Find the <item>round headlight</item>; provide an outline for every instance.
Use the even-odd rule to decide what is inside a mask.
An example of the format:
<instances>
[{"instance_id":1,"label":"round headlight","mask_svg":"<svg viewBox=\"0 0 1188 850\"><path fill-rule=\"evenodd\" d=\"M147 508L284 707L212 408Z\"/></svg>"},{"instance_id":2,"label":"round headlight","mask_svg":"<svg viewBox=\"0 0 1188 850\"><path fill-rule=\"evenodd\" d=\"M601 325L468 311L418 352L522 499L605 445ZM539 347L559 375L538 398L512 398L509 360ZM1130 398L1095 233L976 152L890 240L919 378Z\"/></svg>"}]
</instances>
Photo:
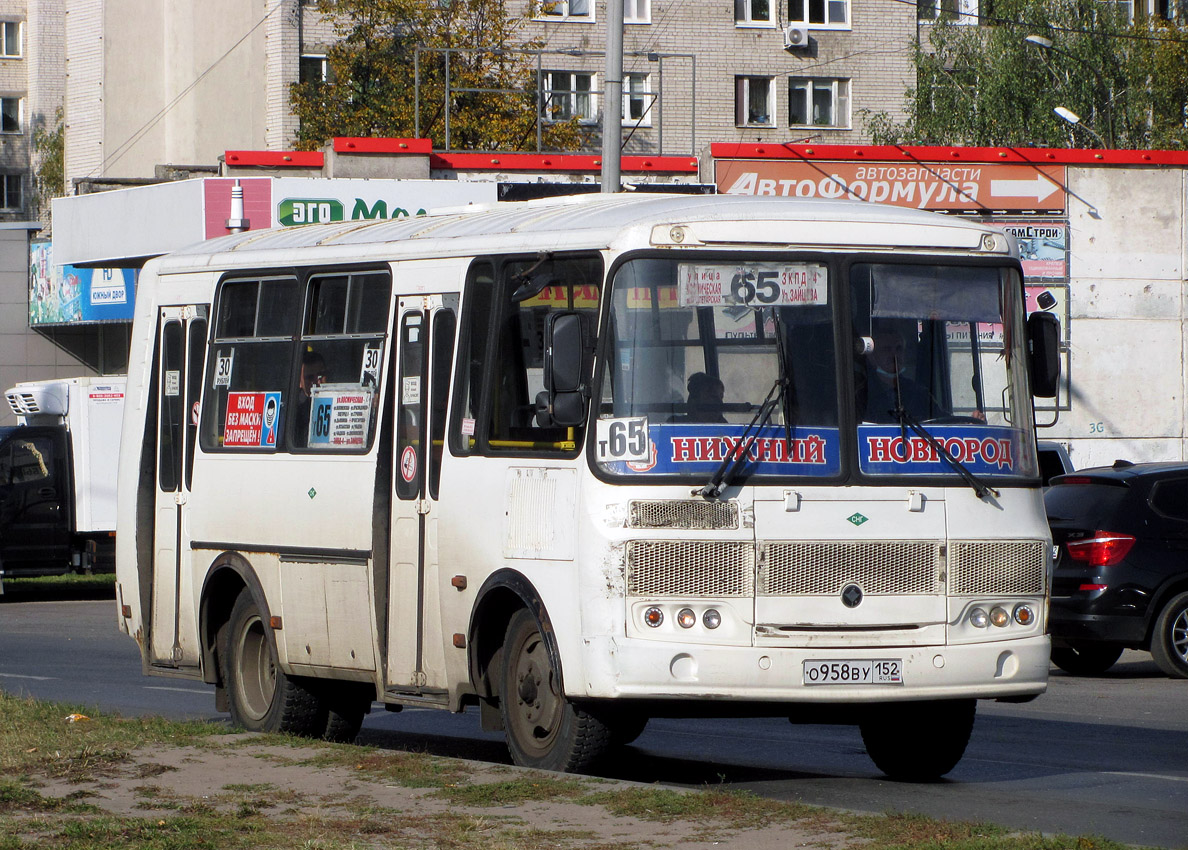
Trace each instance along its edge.
<instances>
[{"instance_id":1,"label":"round headlight","mask_svg":"<svg viewBox=\"0 0 1188 850\"><path fill-rule=\"evenodd\" d=\"M1013 615L1015 622L1023 626L1031 625L1035 619L1035 614L1031 606L1024 604L1019 604L1014 608Z\"/></svg>"},{"instance_id":2,"label":"round headlight","mask_svg":"<svg viewBox=\"0 0 1188 850\"><path fill-rule=\"evenodd\" d=\"M710 608L705 611L702 618L703 625L708 629L715 629L719 627L721 623L721 616L718 610Z\"/></svg>"},{"instance_id":3,"label":"round headlight","mask_svg":"<svg viewBox=\"0 0 1188 850\"><path fill-rule=\"evenodd\" d=\"M1010 621L1010 616L1004 607L996 606L990 611L990 619L993 624L998 627L1004 627L1008 625Z\"/></svg>"},{"instance_id":4,"label":"round headlight","mask_svg":"<svg viewBox=\"0 0 1188 850\"><path fill-rule=\"evenodd\" d=\"M664 617L663 611L658 607L653 606L645 610L643 617L645 624L653 628L659 627L663 623Z\"/></svg>"},{"instance_id":5,"label":"round headlight","mask_svg":"<svg viewBox=\"0 0 1188 850\"><path fill-rule=\"evenodd\" d=\"M677 615L677 623L683 628L687 629L692 627L696 624L697 618L692 609L688 608L682 608Z\"/></svg>"},{"instance_id":6,"label":"round headlight","mask_svg":"<svg viewBox=\"0 0 1188 850\"><path fill-rule=\"evenodd\" d=\"M976 628L983 628L987 627L989 621L988 616L985 610L981 608L975 608L970 612L969 619L970 624Z\"/></svg>"}]
</instances>

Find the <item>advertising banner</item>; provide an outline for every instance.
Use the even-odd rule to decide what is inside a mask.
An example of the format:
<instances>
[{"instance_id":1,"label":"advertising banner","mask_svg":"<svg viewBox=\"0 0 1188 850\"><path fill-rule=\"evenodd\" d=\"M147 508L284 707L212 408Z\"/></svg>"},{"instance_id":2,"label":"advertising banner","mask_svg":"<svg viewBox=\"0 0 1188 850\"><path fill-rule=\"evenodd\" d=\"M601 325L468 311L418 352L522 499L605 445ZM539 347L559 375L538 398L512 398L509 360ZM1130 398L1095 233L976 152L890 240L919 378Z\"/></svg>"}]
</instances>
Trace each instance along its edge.
<instances>
[{"instance_id":1,"label":"advertising banner","mask_svg":"<svg viewBox=\"0 0 1188 850\"><path fill-rule=\"evenodd\" d=\"M860 200L926 210L981 212L1037 210L1063 212L1066 206L1065 167L1057 165L908 163L823 162L721 160L715 161L715 178L719 191L726 194Z\"/></svg>"},{"instance_id":2,"label":"advertising banner","mask_svg":"<svg viewBox=\"0 0 1188 850\"><path fill-rule=\"evenodd\" d=\"M29 326L81 324L115 321L131 322L134 312L136 270L112 268L78 268L72 265L54 266L52 243L34 243L31 247L29 289Z\"/></svg>"}]
</instances>

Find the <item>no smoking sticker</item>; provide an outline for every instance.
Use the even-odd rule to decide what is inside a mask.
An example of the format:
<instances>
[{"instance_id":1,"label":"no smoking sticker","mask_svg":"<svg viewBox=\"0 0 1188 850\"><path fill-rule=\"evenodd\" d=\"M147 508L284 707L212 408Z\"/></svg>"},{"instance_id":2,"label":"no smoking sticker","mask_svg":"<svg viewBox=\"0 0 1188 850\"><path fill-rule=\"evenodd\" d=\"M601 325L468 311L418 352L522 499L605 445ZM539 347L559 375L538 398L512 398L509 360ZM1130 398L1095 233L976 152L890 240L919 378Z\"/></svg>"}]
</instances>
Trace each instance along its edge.
<instances>
[{"instance_id":1,"label":"no smoking sticker","mask_svg":"<svg viewBox=\"0 0 1188 850\"><path fill-rule=\"evenodd\" d=\"M417 460L415 449L411 446L407 446L402 452L400 464L400 469L403 480L408 483L412 482L416 476Z\"/></svg>"}]
</instances>

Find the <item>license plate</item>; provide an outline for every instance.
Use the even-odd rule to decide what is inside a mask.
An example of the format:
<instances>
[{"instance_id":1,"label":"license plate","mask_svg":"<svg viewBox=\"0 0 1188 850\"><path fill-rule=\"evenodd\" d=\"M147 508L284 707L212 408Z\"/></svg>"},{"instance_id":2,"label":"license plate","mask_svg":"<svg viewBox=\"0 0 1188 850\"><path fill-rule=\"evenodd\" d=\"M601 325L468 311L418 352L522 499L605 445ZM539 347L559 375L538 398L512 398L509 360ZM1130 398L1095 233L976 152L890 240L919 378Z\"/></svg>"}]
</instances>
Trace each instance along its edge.
<instances>
[{"instance_id":1,"label":"license plate","mask_svg":"<svg viewBox=\"0 0 1188 850\"><path fill-rule=\"evenodd\" d=\"M804 664L804 685L903 685L901 659L883 659L881 660L846 660L842 661L806 660Z\"/></svg>"}]
</instances>

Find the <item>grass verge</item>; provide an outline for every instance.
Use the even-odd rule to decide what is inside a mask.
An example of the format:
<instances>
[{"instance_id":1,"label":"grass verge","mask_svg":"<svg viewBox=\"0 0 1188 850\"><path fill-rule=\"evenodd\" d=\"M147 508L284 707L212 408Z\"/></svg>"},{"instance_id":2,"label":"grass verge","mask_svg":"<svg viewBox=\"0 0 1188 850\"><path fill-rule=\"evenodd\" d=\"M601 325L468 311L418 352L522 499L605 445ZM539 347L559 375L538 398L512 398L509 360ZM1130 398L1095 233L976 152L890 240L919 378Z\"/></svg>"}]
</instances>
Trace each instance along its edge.
<instances>
[{"instance_id":1,"label":"grass verge","mask_svg":"<svg viewBox=\"0 0 1188 850\"><path fill-rule=\"evenodd\" d=\"M566 848L619 850L733 842L756 848L798 846L891 850L1122 850L1123 845L1100 838L1014 834L993 825L938 820L914 815L854 815L715 788L692 791L536 772L415 753L302 740L276 735L228 734L224 725L105 715L77 706L47 703L0 693L0 850L104 850L118 848L173 850L440 848L447 850Z\"/></svg>"}]
</instances>

